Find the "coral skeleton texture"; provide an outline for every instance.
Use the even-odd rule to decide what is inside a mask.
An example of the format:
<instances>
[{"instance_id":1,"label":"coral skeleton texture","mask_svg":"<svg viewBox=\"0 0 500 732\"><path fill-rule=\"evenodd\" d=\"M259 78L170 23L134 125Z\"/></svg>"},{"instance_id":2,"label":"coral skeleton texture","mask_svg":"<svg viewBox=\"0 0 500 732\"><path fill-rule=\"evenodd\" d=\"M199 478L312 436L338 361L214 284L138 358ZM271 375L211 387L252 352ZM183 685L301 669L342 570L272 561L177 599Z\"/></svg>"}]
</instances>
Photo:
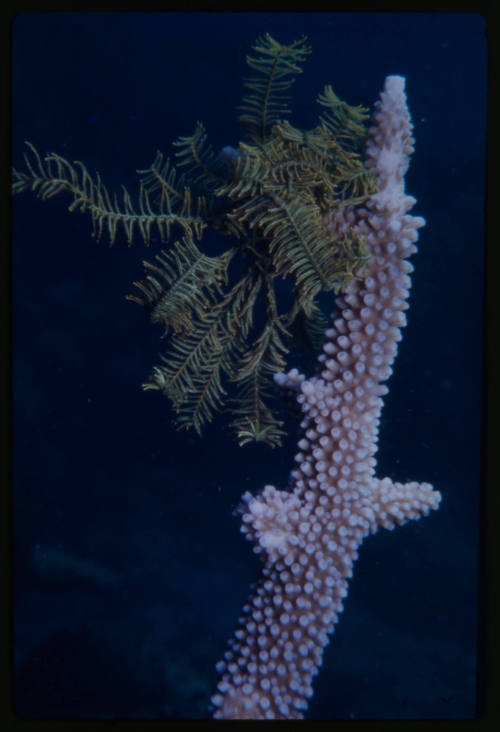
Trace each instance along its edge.
<instances>
[{"instance_id":1,"label":"coral skeleton texture","mask_svg":"<svg viewBox=\"0 0 500 732\"><path fill-rule=\"evenodd\" d=\"M339 616L361 542L380 527L388 529L425 515L438 507L442 495L426 483L411 482L404 484L375 476L378 431L383 400L401 336L413 268L407 258L416 252L417 231L426 221L408 214L416 199L405 194L404 178L413 148L412 127L406 101L404 76L388 76L378 103L366 150L366 165L376 176L378 189L361 208L348 207L331 219L331 229L349 224L365 237L371 254L362 278L352 281L336 302L338 310L327 333L320 359L321 376L306 379L295 370L275 376L276 384L294 392L302 412L302 436L299 442L291 492L267 485L257 497L245 492L241 506L242 530L264 562L262 573L239 621L239 625L217 670L223 675L212 701L215 719L270 719L301 718L313 693L312 682L322 662L322 655Z\"/></svg>"}]
</instances>

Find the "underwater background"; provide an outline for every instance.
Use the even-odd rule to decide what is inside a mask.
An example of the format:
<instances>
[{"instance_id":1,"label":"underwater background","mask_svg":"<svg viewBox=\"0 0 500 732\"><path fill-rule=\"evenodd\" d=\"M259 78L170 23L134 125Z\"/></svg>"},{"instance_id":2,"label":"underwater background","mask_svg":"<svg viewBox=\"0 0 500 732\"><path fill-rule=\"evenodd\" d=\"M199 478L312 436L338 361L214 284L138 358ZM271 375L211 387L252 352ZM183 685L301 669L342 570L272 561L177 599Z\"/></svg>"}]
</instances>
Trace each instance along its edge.
<instances>
[{"instance_id":1,"label":"underwater background","mask_svg":"<svg viewBox=\"0 0 500 732\"><path fill-rule=\"evenodd\" d=\"M99 172L108 189L137 191L135 170L149 167L157 150L172 156L172 142L203 122L215 151L243 138L237 119L251 44L265 31L284 44L306 35L313 51L291 91L292 124L312 128L318 116L317 94L329 83L343 101L373 107L387 74L404 74L417 147L407 177L407 191L419 200L412 213L427 218L418 243L408 316L382 416L377 475L432 483L444 496L439 511L391 532L381 530L363 543L341 616L315 681L307 719L455 719L475 717L481 684L477 649L481 473L482 345L487 62L486 23L479 14L407 13L35 13L18 15L12 26L12 164L22 169L24 140ZM69 213L64 195L44 203L28 192L13 199L12 235L13 289L13 662L15 714L24 718L207 718L209 700L217 681L216 669L260 566L232 513L246 489L256 493L267 483L286 488L298 434L292 418L283 413L289 434L282 449L255 443L240 449L227 429L227 413L208 425L202 436L174 429L169 402L157 393L140 390L162 350L161 327L151 325L147 312L124 298L143 277L142 259L152 260L162 247L155 236L148 250L138 236L130 248L121 232L112 248L92 238L90 216Z\"/></svg>"}]
</instances>

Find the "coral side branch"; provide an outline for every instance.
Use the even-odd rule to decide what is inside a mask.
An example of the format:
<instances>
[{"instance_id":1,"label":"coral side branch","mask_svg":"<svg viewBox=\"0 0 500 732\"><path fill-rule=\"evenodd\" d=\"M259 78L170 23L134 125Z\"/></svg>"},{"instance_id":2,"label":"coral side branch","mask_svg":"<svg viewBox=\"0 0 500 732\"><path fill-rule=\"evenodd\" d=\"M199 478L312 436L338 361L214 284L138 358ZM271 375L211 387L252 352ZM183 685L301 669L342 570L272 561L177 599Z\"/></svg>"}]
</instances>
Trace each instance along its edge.
<instances>
[{"instance_id":1,"label":"coral side branch","mask_svg":"<svg viewBox=\"0 0 500 732\"><path fill-rule=\"evenodd\" d=\"M339 616L361 541L380 527L389 529L427 514L438 507L441 495L426 483L411 482L403 484L375 476L379 421L387 386L405 319L412 267L406 259L416 251L417 230L426 222L408 214L416 199L405 194L404 178L413 148L412 127L406 102L403 76L389 76L378 101L366 153L366 164L377 177L378 189L362 210L351 208L331 218L331 227L353 226L366 240L372 255L361 280L353 281L336 301L339 311L327 333L320 358L321 376L305 379L296 372L276 377L279 387L295 394L302 411L303 437L299 440L291 493L266 485L259 495L244 494L241 508L242 530L264 562L262 575L239 620L239 625L217 670L222 676L212 702L216 719L268 719L301 718L313 693L312 681L322 663L322 655Z\"/></svg>"}]
</instances>

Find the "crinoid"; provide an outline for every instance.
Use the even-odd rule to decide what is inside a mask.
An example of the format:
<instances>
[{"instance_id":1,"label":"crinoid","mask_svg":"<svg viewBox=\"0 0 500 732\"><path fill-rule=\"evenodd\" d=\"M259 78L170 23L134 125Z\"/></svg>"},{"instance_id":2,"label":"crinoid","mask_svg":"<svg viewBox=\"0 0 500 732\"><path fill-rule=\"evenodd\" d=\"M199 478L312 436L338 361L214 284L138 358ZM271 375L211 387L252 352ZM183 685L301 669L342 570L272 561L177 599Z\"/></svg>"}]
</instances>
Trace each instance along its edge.
<instances>
[{"instance_id":1,"label":"crinoid","mask_svg":"<svg viewBox=\"0 0 500 732\"><path fill-rule=\"evenodd\" d=\"M198 434L216 411L229 404L234 417L233 426L240 445L255 440L278 446L285 432L272 405L272 374L284 369L292 340L299 330L308 334L312 343L326 322L317 302L320 291L338 292L360 273L368 254L363 240L347 228L335 232L329 224L333 213L349 205L360 205L375 189L374 179L362 164L368 110L341 102L328 85L317 99L321 109L318 126L306 131L290 125L287 93L310 51L304 38L284 46L267 34L257 41L247 61L254 74L244 82L248 92L241 103L239 120L247 134L247 141L216 154L209 145L204 127L199 121L193 134L176 141L175 164L158 152L150 168L141 171L139 193L135 203L124 187L120 198L109 194L98 174L92 177L81 162L71 163L53 152L42 158L29 142L24 171L14 170L14 193L29 189L45 199L67 191L71 196L70 210L89 211L97 239L106 231L112 244L121 231L130 243L139 236L148 245L153 231L158 233L162 242L173 241L169 249L158 254L155 263L144 262L145 276L129 299L147 308L153 322L162 324L168 347L144 388L162 391L172 402L179 428L194 427ZM203 253L203 234L209 228L232 243L215 257ZM277 292L277 277L287 280L292 296L285 307Z\"/></svg>"}]
</instances>

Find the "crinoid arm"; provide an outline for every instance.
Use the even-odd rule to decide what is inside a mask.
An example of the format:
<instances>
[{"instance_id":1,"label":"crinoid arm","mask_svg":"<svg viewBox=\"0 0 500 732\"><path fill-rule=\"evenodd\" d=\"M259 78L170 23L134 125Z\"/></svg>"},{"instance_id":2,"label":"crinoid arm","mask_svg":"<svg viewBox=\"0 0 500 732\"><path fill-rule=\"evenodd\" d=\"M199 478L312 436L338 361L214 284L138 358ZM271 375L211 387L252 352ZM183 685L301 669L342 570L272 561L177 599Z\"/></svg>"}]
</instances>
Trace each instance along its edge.
<instances>
[{"instance_id":1,"label":"crinoid arm","mask_svg":"<svg viewBox=\"0 0 500 732\"><path fill-rule=\"evenodd\" d=\"M169 331L189 333L194 327L194 321L203 319L206 315L207 311L217 306L217 297L223 295L222 285L228 282L228 266L236 251L233 247L220 255L211 257L203 254L194 242L190 234L186 234L182 240L174 243L171 249L156 256L157 265L143 260L143 265L147 275L145 281L133 282L140 292L134 295L127 295L126 299L136 302L147 309L151 314L152 322L164 325L164 337Z\"/></svg>"},{"instance_id":2,"label":"crinoid arm","mask_svg":"<svg viewBox=\"0 0 500 732\"><path fill-rule=\"evenodd\" d=\"M268 322L260 335L238 364L238 368L233 379L238 387L238 398L233 401L238 405L232 410L235 417L231 425L236 434L240 446L255 441L265 442L272 447L280 446L286 434L282 429L283 421L279 420L275 411L269 405L272 395L269 386L273 374L284 368L286 361L284 357L289 350L282 339L279 322Z\"/></svg>"},{"instance_id":3,"label":"crinoid arm","mask_svg":"<svg viewBox=\"0 0 500 732\"><path fill-rule=\"evenodd\" d=\"M226 182L226 168L209 143L204 125L198 121L194 132L191 136L182 137L173 143L176 148L177 166L185 166L187 175L193 187L201 185L212 188Z\"/></svg>"},{"instance_id":4,"label":"crinoid arm","mask_svg":"<svg viewBox=\"0 0 500 732\"><path fill-rule=\"evenodd\" d=\"M289 45L280 44L266 32L253 46L253 50L259 56L247 56L247 63L257 74L245 79L245 86L251 91L244 98L239 108L242 113L239 117L240 122L246 129L254 143L259 144L265 142L274 123L291 113L288 104L289 97L286 93L295 80L296 76L302 72L301 65L312 50L307 44L305 36Z\"/></svg>"},{"instance_id":5,"label":"crinoid arm","mask_svg":"<svg viewBox=\"0 0 500 732\"><path fill-rule=\"evenodd\" d=\"M24 155L26 171L13 170L13 190L15 194L30 189L44 200L65 192L70 194L73 199L68 208L72 211L90 212L94 236L98 239L107 231L111 245L115 241L118 229L122 228L130 245L137 229L145 243L149 244L152 231L156 230L163 242L169 239L172 225L177 224L186 232L192 231L199 237L206 225L205 203L202 197L193 202L190 189L186 186L180 199L176 199L166 186L162 190L162 194L154 203L146 186L140 184L138 200L135 206L127 189L123 187L120 201L115 193L111 196L97 172L93 178L81 161L70 162L56 153L49 153L43 159L31 143L26 142L28 150Z\"/></svg>"},{"instance_id":6,"label":"crinoid arm","mask_svg":"<svg viewBox=\"0 0 500 732\"><path fill-rule=\"evenodd\" d=\"M199 307L191 320L187 331L173 333L169 345L168 357L162 356L160 365L155 368L149 382L143 385L144 390L159 390L169 398L178 416L176 421L179 428L193 428L200 434L203 427L225 403L227 391L225 386L234 375L236 362L246 347L246 339L252 324L255 301L262 286L262 277L251 269L227 292L208 308Z\"/></svg>"}]
</instances>

